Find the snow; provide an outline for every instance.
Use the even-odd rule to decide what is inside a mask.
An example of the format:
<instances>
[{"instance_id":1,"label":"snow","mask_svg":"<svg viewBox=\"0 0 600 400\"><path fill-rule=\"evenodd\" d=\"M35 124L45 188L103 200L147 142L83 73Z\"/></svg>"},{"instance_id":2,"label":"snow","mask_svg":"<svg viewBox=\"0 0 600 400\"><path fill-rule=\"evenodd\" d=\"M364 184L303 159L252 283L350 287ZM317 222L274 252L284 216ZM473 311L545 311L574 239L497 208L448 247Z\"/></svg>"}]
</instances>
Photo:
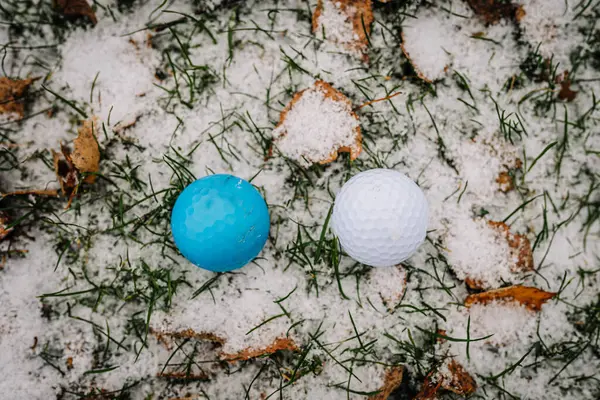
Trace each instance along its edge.
<instances>
[{"instance_id":1,"label":"snow","mask_svg":"<svg viewBox=\"0 0 600 400\"><path fill-rule=\"evenodd\" d=\"M298 101L293 104L280 125L274 129L272 134L276 141L278 149L286 156L296 161L306 168L312 164L330 159L332 153L342 147L355 148L356 142L360 140L357 130L359 123L348 103L334 99L320 86L315 86L307 89L302 93Z\"/></svg>"},{"instance_id":2,"label":"snow","mask_svg":"<svg viewBox=\"0 0 600 400\"><path fill-rule=\"evenodd\" d=\"M131 13L120 13L115 2L106 2L114 16L98 6L98 26L68 30L64 38L26 34L29 46L58 43L55 49L8 51L5 66L11 76L46 76L44 84L106 124L97 140L104 151L99 170L106 177L85 188L70 210L64 212L65 198L50 203L56 209L0 245L0 250L28 249L23 259L12 254L0 270L0 392L15 398L51 399L65 392L89 393L92 389L125 390L131 398L236 398L268 396L287 398L365 398L345 390L373 391L381 386L386 364L406 364L409 389L418 391L425 371L450 354L476 379L481 397L498 398L501 392L488 379L518 362L531 349L518 368L493 382L516 397L527 399L598 398L596 381L577 377L594 375L600 368L599 359L590 346L550 383L570 359L564 343L586 343L582 309L597 301L600 284L596 270L600 247L598 223L590 226L584 247L585 223L592 208L577 212L597 178L597 147L598 110L585 120L585 131L577 122L592 106L592 93L599 94L598 71L588 64L579 66L578 97L571 103L558 102L545 114L524 96L545 88L546 83L525 81L509 90L502 89L537 42L544 54L555 52L565 70L570 68L569 51L586 40L579 30L593 16L591 9L573 23L573 4L536 2L525 2L526 18L517 26L506 21L490 27L484 26L462 1L445 2L443 7L423 5L405 10L410 17L395 23L387 5L376 6L368 65L314 39L305 2L247 2L234 12L229 2L168 2L153 14L153 24L184 18L167 9L203 18L198 9L215 17L172 25L187 48L187 61L169 30L152 31L154 48L145 46L147 31L128 34L144 27L161 0L134 5ZM165 191L177 178L164 160L172 159L199 177L212 173L232 173L253 182L265 196L272 218L271 238L258 259L240 270L220 276L202 294L192 295L216 275L189 265L171 246L167 209L160 209ZM341 254L337 270L332 267L328 243L334 237L329 232L319 261L315 256L325 218L342 184L359 171L379 167L395 168L419 183L430 204L430 225L426 242L401 268L370 269ZM19 145L14 152L23 171L2 171L1 187L57 187L53 172L43 161L48 149L73 140L82 116L36 85L33 101L22 123L1 123L1 133ZM277 152L265 158L281 112L296 92L309 87L319 78L329 82L357 105L399 91L400 95L358 110L358 122L345 109L314 92L286 121L287 135L275 144L281 152L301 162L301 154L326 157L334 147L349 143L359 122L363 136L363 152L351 163L346 156L326 166L292 167ZM175 384L157 376L172 353L150 333L143 345L151 293L162 293L152 305L151 329L208 331L225 338L222 350L191 340L181 348L207 364L210 381ZM469 273L477 275L492 287L519 282L561 294L536 313L512 304L461 306L469 292L462 279ZM547 226L533 254L536 272L523 277L510 272L507 244L487 226L486 220L501 221L536 195L507 221L512 231L524 234L533 244ZM216 362L219 350L232 352L268 346L275 338L288 336L306 352L303 376L285 386L302 354L289 354L228 365ZM402 26L405 47L415 65L435 82L429 89L405 74L399 41L390 35ZM517 112L527 132L512 143L502 135L494 101L516 121ZM517 158L524 162L513 191L502 193L496 181L499 173L514 167ZM491 336L469 343L446 341L430 352L431 332L443 328L449 337L464 339ZM556 172L560 151L559 143L529 167L547 145L564 138L566 116L569 137L560 172ZM185 101L191 89L181 69L196 77L194 101L187 105L171 95L178 86ZM167 283L157 278L168 274L171 283L183 278L167 306ZM119 167L135 171L142 188L125 179ZM335 25L327 14L321 21L329 38ZM423 351L421 371L411 355L414 346ZM207 70L190 66L207 66L215 78L200 89ZM123 132L113 132L119 121L136 123ZM469 83L470 93L459 85L456 70ZM180 67L174 77L165 53ZM79 295L37 297L62 291ZM480 32L497 43L471 38ZM157 68L167 75L162 82L154 76ZM53 104L59 106L52 116L44 111ZM137 225L151 216L156 225ZM85 373L112 367L118 368L104 373ZM546 32L552 26L561 27L556 35ZM185 361L184 353L176 353L173 360ZM19 217L22 208L8 209ZM43 57L43 66L30 60Z\"/></svg>"},{"instance_id":3,"label":"snow","mask_svg":"<svg viewBox=\"0 0 600 400\"><path fill-rule=\"evenodd\" d=\"M321 14L317 20L317 27L316 32L318 36L323 35L327 40L343 44L351 44L357 40L358 38L353 29L352 20L347 15L342 7L341 2L329 0L322 1L323 7ZM348 14L349 16L352 12L351 7L349 7Z\"/></svg>"}]
</instances>

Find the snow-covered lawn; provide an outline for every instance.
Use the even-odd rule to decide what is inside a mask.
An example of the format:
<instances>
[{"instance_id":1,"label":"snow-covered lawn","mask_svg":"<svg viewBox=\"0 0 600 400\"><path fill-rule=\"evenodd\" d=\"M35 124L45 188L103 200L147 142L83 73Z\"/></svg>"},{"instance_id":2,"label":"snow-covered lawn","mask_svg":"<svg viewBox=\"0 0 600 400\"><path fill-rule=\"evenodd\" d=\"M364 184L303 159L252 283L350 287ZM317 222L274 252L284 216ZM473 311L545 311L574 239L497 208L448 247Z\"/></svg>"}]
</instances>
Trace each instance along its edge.
<instances>
[{"instance_id":1,"label":"snow-covered lawn","mask_svg":"<svg viewBox=\"0 0 600 400\"><path fill-rule=\"evenodd\" d=\"M600 2L593 0L393 0L385 1L355 0L94 0L87 9L85 0L1 0L0 13L0 190L3 194L0 206L0 399L432 399L436 398L521 399L600 399ZM222 275L196 268L178 253L169 230L170 211L179 192L194 179L215 173L229 173L251 181L266 198L271 218L270 238L258 258L243 268ZM344 255L327 223L336 192L352 175L370 168L392 168L410 176L426 194L430 213L427 239L414 256L395 268L370 268Z\"/></svg>"}]
</instances>

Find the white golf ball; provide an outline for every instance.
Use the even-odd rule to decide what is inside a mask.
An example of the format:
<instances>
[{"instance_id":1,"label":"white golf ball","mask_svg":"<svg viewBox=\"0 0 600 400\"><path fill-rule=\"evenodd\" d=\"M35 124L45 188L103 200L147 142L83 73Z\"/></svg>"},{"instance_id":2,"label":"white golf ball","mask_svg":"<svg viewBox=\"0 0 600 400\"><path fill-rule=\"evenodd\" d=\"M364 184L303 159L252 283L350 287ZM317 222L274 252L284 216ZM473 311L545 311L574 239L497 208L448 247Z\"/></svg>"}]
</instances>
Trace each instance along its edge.
<instances>
[{"instance_id":1,"label":"white golf ball","mask_svg":"<svg viewBox=\"0 0 600 400\"><path fill-rule=\"evenodd\" d=\"M388 169L373 169L359 173L346 182L336 197L331 220L331 226L345 252L354 259L364 264L377 267L383 267L396 265L410 257L424 241L426 235L428 216L428 205L423 192L411 179L399 172Z\"/></svg>"}]
</instances>

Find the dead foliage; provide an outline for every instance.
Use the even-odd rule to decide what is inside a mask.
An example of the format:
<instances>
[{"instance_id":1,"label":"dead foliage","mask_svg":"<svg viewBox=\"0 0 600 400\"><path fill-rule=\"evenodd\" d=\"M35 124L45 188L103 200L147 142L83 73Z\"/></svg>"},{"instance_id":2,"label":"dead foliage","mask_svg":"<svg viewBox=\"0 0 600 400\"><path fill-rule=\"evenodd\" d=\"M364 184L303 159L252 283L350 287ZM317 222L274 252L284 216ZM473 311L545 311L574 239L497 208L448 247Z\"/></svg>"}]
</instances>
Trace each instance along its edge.
<instances>
[{"instance_id":1,"label":"dead foliage","mask_svg":"<svg viewBox=\"0 0 600 400\"><path fill-rule=\"evenodd\" d=\"M578 92L571 90L571 82L568 71L564 71L563 75L558 75L555 82L560 84L560 89L558 94L558 98L563 101L570 102L574 100Z\"/></svg>"},{"instance_id":2,"label":"dead foliage","mask_svg":"<svg viewBox=\"0 0 600 400\"><path fill-rule=\"evenodd\" d=\"M540 311L543 304L554 297L556 293L544 291L534 287L521 286L517 285L470 295L465 299L464 305L468 307L474 304L487 304L494 301L505 302L516 302L524 306L533 311Z\"/></svg>"},{"instance_id":3,"label":"dead foliage","mask_svg":"<svg viewBox=\"0 0 600 400\"><path fill-rule=\"evenodd\" d=\"M384 382L378 393L370 398L374 400L386 400L390 397L391 393L395 390L401 385L403 378L404 367L400 366L396 366L387 370L384 377Z\"/></svg>"},{"instance_id":4,"label":"dead foliage","mask_svg":"<svg viewBox=\"0 0 600 400\"><path fill-rule=\"evenodd\" d=\"M295 105L302 97L307 90L318 90L322 92L326 98L328 98L335 102L339 102L346 105L352 117L358 120L358 117L354 111L352 111L352 103L346 96L326 82L321 80L317 80L313 87L302 90L296 93L290 102L281 113L278 125L275 127L277 128L284 124L288 113L292 110ZM344 146L333 150L327 158L323 160L315 160L320 164L326 164L335 161L340 153L345 152L350 154L350 159L355 160L359 155L362 150L362 136L360 126L357 125L354 130L355 138L355 143L351 146ZM286 135L285 131L276 139L280 139Z\"/></svg>"},{"instance_id":5,"label":"dead foliage","mask_svg":"<svg viewBox=\"0 0 600 400\"><path fill-rule=\"evenodd\" d=\"M510 167L505 165L506 171L500 172L495 182L498 183L499 190L505 193L512 191L515 188L514 183L514 176L517 171L521 169L522 165L521 160L517 158L515 161L514 166Z\"/></svg>"},{"instance_id":6,"label":"dead foliage","mask_svg":"<svg viewBox=\"0 0 600 400\"><path fill-rule=\"evenodd\" d=\"M256 349L250 348L245 349L235 354L221 353L220 358L228 362L247 360L270 355L279 351L299 351L299 349L293 340L289 338L284 338L280 337L275 339L273 343L263 348Z\"/></svg>"},{"instance_id":7,"label":"dead foliage","mask_svg":"<svg viewBox=\"0 0 600 400\"><path fill-rule=\"evenodd\" d=\"M57 10L64 16L68 19L74 20L81 19L86 19L94 25L97 23L97 19L95 13L89 4L86 0L55 0L55 5Z\"/></svg>"},{"instance_id":8,"label":"dead foliage","mask_svg":"<svg viewBox=\"0 0 600 400\"><path fill-rule=\"evenodd\" d=\"M415 400L432 400L438 398L438 391L442 390L449 391L461 396L468 396L475 392L477 385L473 377L454 359L450 359L446 366L447 372L443 373L439 371L434 371L427 375L422 386L420 391L415 398Z\"/></svg>"},{"instance_id":9,"label":"dead foliage","mask_svg":"<svg viewBox=\"0 0 600 400\"><path fill-rule=\"evenodd\" d=\"M450 376L444 376L442 379L442 388L462 396L467 396L475 392L477 385L474 379L459 363L452 359L447 366Z\"/></svg>"},{"instance_id":10,"label":"dead foliage","mask_svg":"<svg viewBox=\"0 0 600 400\"><path fill-rule=\"evenodd\" d=\"M346 45L349 49L358 51L364 54L369 44L369 38L371 31L371 25L374 20L371 0L318 0L312 18L312 27L313 33L318 33L322 28L319 20L323 11L324 3L328 1L330 7L337 5L342 13L346 16L346 21L352 23L353 37L346 40ZM364 56L365 61L368 59Z\"/></svg>"},{"instance_id":11,"label":"dead foliage","mask_svg":"<svg viewBox=\"0 0 600 400\"><path fill-rule=\"evenodd\" d=\"M530 242L526 236L512 233L508 225L503 222L488 221L488 225L506 240L510 248L510 252L506 255L509 260L515 260L510 268L512 272L516 274L534 270L533 255ZM472 289L479 290L485 289L485 285L479 280L468 277L463 281Z\"/></svg>"},{"instance_id":12,"label":"dead foliage","mask_svg":"<svg viewBox=\"0 0 600 400\"><path fill-rule=\"evenodd\" d=\"M0 241L4 239L8 236L10 235L14 228L9 226L11 222L9 216L4 211L0 211Z\"/></svg>"},{"instance_id":13,"label":"dead foliage","mask_svg":"<svg viewBox=\"0 0 600 400\"><path fill-rule=\"evenodd\" d=\"M435 400L437 397L437 393L443 383L440 379L436 379L436 371L430 373L426 376L420 391L414 398L413 400Z\"/></svg>"},{"instance_id":14,"label":"dead foliage","mask_svg":"<svg viewBox=\"0 0 600 400\"><path fill-rule=\"evenodd\" d=\"M99 171L100 153L95 134L95 119L85 121L78 131L78 137L73 141L74 147L74 151L71 156L73 164L80 173L95 173ZM95 180L95 175L88 175L84 180L85 183L93 183Z\"/></svg>"},{"instance_id":15,"label":"dead foliage","mask_svg":"<svg viewBox=\"0 0 600 400\"><path fill-rule=\"evenodd\" d=\"M524 17L525 11L521 5L517 5L505 0L466 0L473 11L480 19L489 24L494 24L498 22L502 19L512 19L519 21Z\"/></svg>"},{"instance_id":16,"label":"dead foliage","mask_svg":"<svg viewBox=\"0 0 600 400\"><path fill-rule=\"evenodd\" d=\"M428 83L432 83L433 79L430 78L425 75L418 67L416 63L412 60L408 51L405 45L406 41L405 36L403 32L402 31L400 35L401 37L401 43L400 45L402 52L406 58L413 68L414 71L418 78Z\"/></svg>"},{"instance_id":17,"label":"dead foliage","mask_svg":"<svg viewBox=\"0 0 600 400\"><path fill-rule=\"evenodd\" d=\"M230 362L248 360L273 354L279 351L299 351L299 348L291 338L284 337L280 337L275 339L272 343L262 348L247 348L235 353L227 353L220 351L217 356L221 360ZM211 332L197 332L192 329L171 332L167 331L162 331L151 329L150 331L156 338L160 342L168 349L172 348L172 339L194 339L213 343L216 347L220 347L227 343L225 339Z\"/></svg>"},{"instance_id":18,"label":"dead foliage","mask_svg":"<svg viewBox=\"0 0 600 400\"><path fill-rule=\"evenodd\" d=\"M100 151L95 135L95 118L84 122L78 131L78 137L73 141L74 145L74 152L71 153L70 149L61 143L61 152L52 151L54 167L55 173L59 182L63 196L68 197L67 210L70 206L79 189L80 183L94 183L96 176L93 174L99 171Z\"/></svg>"},{"instance_id":19,"label":"dead foliage","mask_svg":"<svg viewBox=\"0 0 600 400\"><path fill-rule=\"evenodd\" d=\"M39 78L31 78L20 80L14 80L7 77L0 77L0 114L10 114L15 115L17 120L23 119L24 113L24 98L31 84Z\"/></svg>"}]
</instances>

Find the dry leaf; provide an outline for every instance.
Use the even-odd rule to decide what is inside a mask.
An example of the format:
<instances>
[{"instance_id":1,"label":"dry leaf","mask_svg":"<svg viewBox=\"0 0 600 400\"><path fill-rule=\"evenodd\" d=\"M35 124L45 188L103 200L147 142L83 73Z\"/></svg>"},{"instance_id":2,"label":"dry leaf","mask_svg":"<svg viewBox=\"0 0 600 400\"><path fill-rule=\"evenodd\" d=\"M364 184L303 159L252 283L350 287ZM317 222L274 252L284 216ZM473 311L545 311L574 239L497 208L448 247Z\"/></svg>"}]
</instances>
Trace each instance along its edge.
<instances>
[{"instance_id":1,"label":"dry leaf","mask_svg":"<svg viewBox=\"0 0 600 400\"><path fill-rule=\"evenodd\" d=\"M435 379L434 375L438 375L436 372L432 372L427 375L419 392L414 398L413 400L433 400L437 398L437 393L440 388L442 384L441 379Z\"/></svg>"},{"instance_id":2,"label":"dry leaf","mask_svg":"<svg viewBox=\"0 0 600 400\"><path fill-rule=\"evenodd\" d=\"M467 396L475 392L477 385L473 377L469 374L466 371L459 363L452 359L447 366L450 376L443 376L441 380L442 384L441 383L442 388L462 396Z\"/></svg>"},{"instance_id":3,"label":"dry leaf","mask_svg":"<svg viewBox=\"0 0 600 400\"><path fill-rule=\"evenodd\" d=\"M337 6L346 17L346 21L352 23L353 38L344 39L344 44L349 48L363 53L367 48L369 43L368 37L371 32L371 25L374 19L372 9L372 4L371 0L318 0L315 10L312 17L312 27L313 33L319 33L322 29L320 22L320 18L323 12L324 2L330 3L328 7L333 7ZM326 35L328 27L325 26Z\"/></svg>"},{"instance_id":4,"label":"dry leaf","mask_svg":"<svg viewBox=\"0 0 600 400\"><path fill-rule=\"evenodd\" d=\"M514 249L514 254L517 259L515 266L512 268L513 272L522 272L534 270L533 256L529 239L525 236L511 233L508 225L503 222L488 221L488 224L504 236L511 248Z\"/></svg>"},{"instance_id":5,"label":"dry leaf","mask_svg":"<svg viewBox=\"0 0 600 400\"><path fill-rule=\"evenodd\" d=\"M403 53L413 68L418 78L419 78L428 83L432 83L434 81L433 80L427 77L418 67L416 63L412 60L408 51L406 48L405 43L406 43L405 36L403 32L402 31L400 35L401 37L401 42L400 46Z\"/></svg>"},{"instance_id":6,"label":"dry leaf","mask_svg":"<svg viewBox=\"0 0 600 400\"><path fill-rule=\"evenodd\" d=\"M30 85L39 78L32 78L21 80L13 80L6 77L0 77L0 114L15 114L18 118L16 119L22 119L24 115L24 108L23 99Z\"/></svg>"},{"instance_id":7,"label":"dry leaf","mask_svg":"<svg viewBox=\"0 0 600 400\"><path fill-rule=\"evenodd\" d=\"M477 385L473 377L457 362L452 358L446 365L446 369L445 373L438 371L434 371L427 375L422 386L420 391L415 398L415 400L432 400L438 398L438 390L443 389L462 396L467 396L475 392Z\"/></svg>"},{"instance_id":8,"label":"dry leaf","mask_svg":"<svg viewBox=\"0 0 600 400\"><path fill-rule=\"evenodd\" d=\"M522 165L521 160L517 158L514 163L514 167L506 166L504 167L508 170L500 172L496 180L499 186L499 190L505 193L512 191L514 188L514 180L513 178L516 171L521 169Z\"/></svg>"},{"instance_id":9,"label":"dry leaf","mask_svg":"<svg viewBox=\"0 0 600 400\"><path fill-rule=\"evenodd\" d=\"M278 351L299 351L299 349L292 339L288 338L278 338L272 343L264 348L258 349L247 348L237 353L233 354L222 353L219 358L230 362L255 358L272 354Z\"/></svg>"},{"instance_id":10,"label":"dry leaf","mask_svg":"<svg viewBox=\"0 0 600 400\"><path fill-rule=\"evenodd\" d=\"M494 301L509 302L517 302L533 311L540 311L543 304L555 296L556 293L544 291L534 287L518 286L518 285L470 295L466 298L464 304L468 307L474 304L487 304Z\"/></svg>"},{"instance_id":11,"label":"dry leaf","mask_svg":"<svg viewBox=\"0 0 600 400\"><path fill-rule=\"evenodd\" d=\"M67 18L72 19L76 19L84 17L88 19L93 25L96 25L97 21L96 15L89 4L86 0L55 0L56 8Z\"/></svg>"},{"instance_id":12,"label":"dry leaf","mask_svg":"<svg viewBox=\"0 0 600 400\"><path fill-rule=\"evenodd\" d=\"M570 89L571 81L568 75L568 71L564 71L563 75L557 76L556 81L560 84L561 88L558 94L558 98L565 101L570 102L574 100L576 96L577 92Z\"/></svg>"},{"instance_id":13,"label":"dry leaf","mask_svg":"<svg viewBox=\"0 0 600 400\"><path fill-rule=\"evenodd\" d=\"M514 183L512 178L508 171L501 171L496 181L499 185L499 190L505 193L510 191L514 189Z\"/></svg>"},{"instance_id":14,"label":"dry leaf","mask_svg":"<svg viewBox=\"0 0 600 400\"><path fill-rule=\"evenodd\" d=\"M391 393L395 390L401 385L403 378L403 372L404 368L401 366L397 366L391 368L387 370L385 374L383 386L379 389L379 393L369 398L376 400L386 400L390 397Z\"/></svg>"},{"instance_id":15,"label":"dry leaf","mask_svg":"<svg viewBox=\"0 0 600 400\"><path fill-rule=\"evenodd\" d=\"M76 195L79 182L78 172L72 162L70 150L61 143L61 153L56 152L52 149L53 160L55 172L61 188L61 191L64 196L68 196L69 200L66 209L70 207L72 201ZM61 154L65 158L61 160Z\"/></svg>"},{"instance_id":16,"label":"dry leaf","mask_svg":"<svg viewBox=\"0 0 600 400\"><path fill-rule=\"evenodd\" d=\"M281 113L279 122L276 127L276 129L283 125L289 112L302 97L307 90L319 90L323 93L325 97L337 102L344 103L347 107L352 117L358 120L358 117L354 111L352 111L352 103L346 96L326 82L321 80L317 80L312 88L305 89L300 91L295 94L290 102ZM355 135L353 144L349 146L344 146L333 150L327 158L322 160L316 161L320 164L326 164L335 161L341 152L345 152L350 153L350 159L355 160L359 155L362 150L362 136L360 128L358 124L354 130ZM278 139L280 139L286 135L285 131Z\"/></svg>"},{"instance_id":17,"label":"dry leaf","mask_svg":"<svg viewBox=\"0 0 600 400\"><path fill-rule=\"evenodd\" d=\"M525 14L522 6L518 6L506 0L466 0L469 5L475 14L487 23L494 24L498 22L503 18L507 18L508 19L513 18L520 20Z\"/></svg>"},{"instance_id":18,"label":"dry leaf","mask_svg":"<svg viewBox=\"0 0 600 400\"><path fill-rule=\"evenodd\" d=\"M14 228L12 227L8 227L10 224L10 219L8 215L4 212L0 210L0 240L4 239L12 232Z\"/></svg>"},{"instance_id":19,"label":"dry leaf","mask_svg":"<svg viewBox=\"0 0 600 400\"><path fill-rule=\"evenodd\" d=\"M533 255L529 239L525 236L511 233L508 225L503 222L487 221L488 225L506 240L509 246L510 251L507 257L512 263L510 269L514 274L525 273L534 269L533 259ZM476 290L482 290L486 289L485 283L477 279L473 278L467 276L464 281L469 288Z\"/></svg>"},{"instance_id":20,"label":"dry leaf","mask_svg":"<svg viewBox=\"0 0 600 400\"><path fill-rule=\"evenodd\" d=\"M73 141L74 145L74 151L71 156L72 161L76 169L81 173L93 173L98 172L99 168L100 155L99 148L94 132L95 130L95 118L85 121L78 131L78 137ZM83 182L88 183L94 183L96 176L94 175L88 175Z\"/></svg>"}]
</instances>

